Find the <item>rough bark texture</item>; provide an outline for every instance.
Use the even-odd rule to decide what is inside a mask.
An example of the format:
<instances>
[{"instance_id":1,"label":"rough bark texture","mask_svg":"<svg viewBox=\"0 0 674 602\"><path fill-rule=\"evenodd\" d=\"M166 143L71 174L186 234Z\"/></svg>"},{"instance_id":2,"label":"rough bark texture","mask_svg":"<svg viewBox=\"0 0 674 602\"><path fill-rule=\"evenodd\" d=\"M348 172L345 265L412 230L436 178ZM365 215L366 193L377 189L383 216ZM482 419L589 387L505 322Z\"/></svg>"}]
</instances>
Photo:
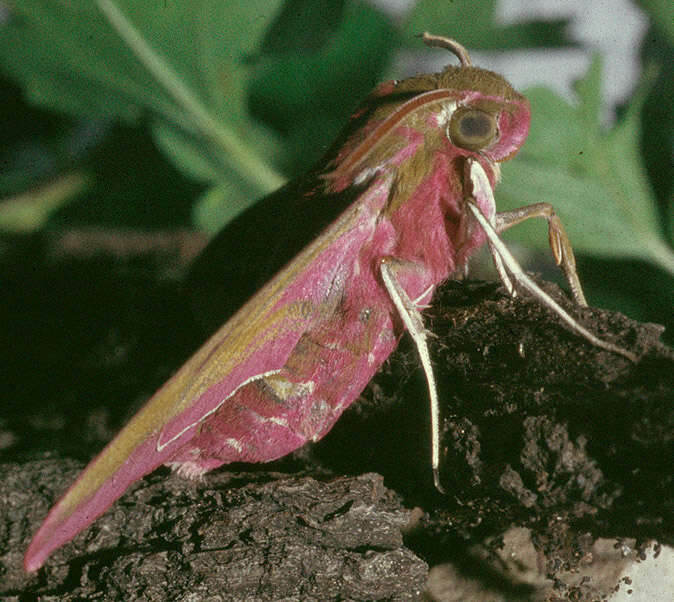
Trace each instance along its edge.
<instances>
[{"instance_id":1,"label":"rough bark texture","mask_svg":"<svg viewBox=\"0 0 674 602\"><path fill-rule=\"evenodd\" d=\"M568 576L591 559L592 545L599 536L638 546L650 538L672 545L671 447L674 356L658 341L659 327L634 323L623 316L592 309L572 310L588 329L641 354L637 363L594 348L562 328L554 317L532 300L508 298L495 284L448 283L427 314L443 407L443 496L432 488L427 393L416 357L407 339L362 397L323 441L290 459L244 473L215 472L202 483L186 482L161 470L138 485L76 541L57 552L38 575L24 575L19 562L28 540L51 504L88 460L202 337L191 333L184 294L169 280L154 280L154 263L108 262L99 257L20 271L5 281L9 312L4 316L12 342L2 363L9 369L0 424L1 478L0 511L0 597L68 600L77 598L230 600L247 599L414 599L420 596L428 567L451 561L458 572L474 577L506 599L540 599L541 591L519 581L496 560L505 534L512 526L529 528L540 570L551 579L548 599L593 600L607 594L595 580L576 582ZM415 528L404 528L416 516Z\"/></svg>"},{"instance_id":2,"label":"rough bark texture","mask_svg":"<svg viewBox=\"0 0 674 602\"><path fill-rule=\"evenodd\" d=\"M595 348L562 329L545 309L530 299L509 299L498 285L465 282L446 285L429 312L428 329L436 335L432 343L443 406L443 484L449 495L439 495L432 490L429 455L427 398L422 377L408 343L373 382L364 399L319 446L329 446L323 457L335 459L337 449L356 449L358 441L369 441L370 450L340 461L338 471L355 464L385 475L386 483L402 495L407 504L421 506L427 513L420 529L405 541L433 566L449 560L470 575L480 574L508 599L540 595L513 581L511 575L493 574L495 555L487 566L474 546L493 552L502 544L500 537L511 525L530 528L540 567L555 587L551 594L559 599L594 600L610 593L588 578L580 585L568 575L586 564L597 537L627 540L639 550L651 539L672 545L672 511L673 353L657 341L662 328L652 324L637 324L619 314L593 309L571 310L592 331L640 354L637 364ZM374 406L391 408L379 421L365 417ZM556 287L548 285L549 292L563 302Z\"/></svg>"},{"instance_id":3,"label":"rough bark texture","mask_svg":"<svg viewBox=\"0 0 674 602\"><path fill-rule=\"evenodd\" d=\"M238 600L417 599L425 584L427 565L403 545L401 530L409 521L410 511L401 507L401 499L383 486L382 477L371 474L322 482L300 475L290 477L265 473L254 475L218 472L202 483L186 483L178 477L163 474L147 479L73 544L57 552L43 570L29 578L20 571L21 555L27 532L41 519L62 483L64 461L45 460L22 465L5 465L0 475L6 488L1 500L7 554L3 554L3 595L39 593L44 600L78 600L84 598L112 600ZM69 481L77 474L70 463L67 475ZM43 485L39 493L34 490L35 482Z\"/></svg>"}]
</instances>

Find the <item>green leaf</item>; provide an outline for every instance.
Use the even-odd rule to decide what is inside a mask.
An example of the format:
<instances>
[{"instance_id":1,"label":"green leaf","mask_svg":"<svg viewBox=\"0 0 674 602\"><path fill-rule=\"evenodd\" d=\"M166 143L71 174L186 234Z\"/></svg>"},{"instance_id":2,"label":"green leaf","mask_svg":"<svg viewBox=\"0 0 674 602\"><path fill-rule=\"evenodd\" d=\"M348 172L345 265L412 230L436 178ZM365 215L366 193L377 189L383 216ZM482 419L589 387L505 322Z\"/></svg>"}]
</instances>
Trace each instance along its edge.
<instances>
[{"instance_id":1,"label":"green leaf","mask_svg":"<svg viewBox=\"0 0 674 602\"><path fill-rule=\"evenodd\" d=\"M503 168L503 182L496 191L499 208L510 208L543 201L552 203L565 225L575 249L579 252L605 257L639 258L649 260L674 274L674 254L665 241L659 225L655 199L649 187L641 159L639 146L640 130L640 113L651 78L646 76L621 121L611 131L605 131L599 122L601 71L599 58L595 58L585 77L577 84L578 102L576 106L571 105L548 90L537 88L526 93L532 105L532 123L529 139L518 156ZM523 228L528 246L543 247L547 244L539 229Z\"/></svg>"},{"instance_id":2,"label":"green leaf","mask_svg":"<svg viewBox=\"0 0 674 602\"><path fill-rule=\"evenodd\" d=\"M405 40L408 46L418 49L419 41L416 37L425 31L459 39L464 46L483 49L510 48L519 48L537 46L563 46L569 43L565 30L568 24L566 20L537 21L507 26L498 26L495 21L496 0L482 0L478 2L467 0L440 1L436 0L421 0L415 4L406 21L404 29L407 34Z\"/></svg>"},{"instance_id":3,"label":"green leaf","mask_svg":"<svg viewBox=\"0 0 674 602\"><path fill-rule=\"evenodd\" d=\"M113 0L72 0L66 3L54 3L47 0L23 0L10 2L12 18L0 31L0 65L23 84L28 96L33 102L76 115L103 116L133 121L148 112L155 123L181 130L184 137L195 140L197 148L212 157L214 170L233 173L253 184L259 195L276 187L284 180L265 159L269 136L249 115L246 102L251 67L246 60L257 48L264 33L281 6L281 0L250 0L242 1L198 0L191 2ZM187 153L172 153L173 158L187 157ZM194 167L179 165L188 172Z\"/></svg>"},{"instance_id":4,"label":"green leaf","mask_svg":"<svg viewBox=\"0 0 674 602\"><path fill-rule=\"evenodd\" d=\"M0 232L25 233L41 230L51 215L86 190L90 183L88 177L80 172L72 172L63 175L51 182L37 189L22 193L22 194L0 200Z\"/></svg>"},{"instance_id":5,"label":"green leaf","mask_svg":"<svg viewBox=\"0 0 674 602\"><path fill-rule=\"evenodd\" d=\"M207 233L214 234L250 206L251 192L250 187L244 182L237 182L235 176L224 180L204 192L194 205L192 216L193 223L199 228Z\"/></svg>"},{"instance_id":6,"label":"green leaf","mask_svg":"<svg viewBox=\"0 0 674 602\"><path fill-rule=\"evenodd\" d=\"M265 35L262 46L262 53L267 54L282 54L288 52L317 52L328 42L330 37L339 29L343 16L346 0L286 0L280 13Z\"/></svg>"},{"instance_id":7,"label":"green leaf","mask_svg":"<svg viewBox=\"0 0 674 602\"><path fill-rule=\"evenodd\" d=\"M153 128L154 141L159 148L175 165L179 167L186 176L200 182L206 183L215 181L222 175L218 172L220 168L216 158L206 153L198 137L191 136L183 130L171 124L159 121Z\"/></svg>"},{"instance_id":8,"label":"green leaf","mask_svg":"<svg viewBox=\"0 0 674 602\"><path fill-rule=\"evenodd\" d=\"M655 24L667 37L670 44L674 44L674 4L669 0L639 0L639 3Z\"/></svg>"},{"instance_id":9,"label":"green leaf","mask_svg":"<svg viewBox=\"0 0 674 602\"><path fill-rule=\"evenodd\" d=\"M272 55L264 55L257 65L250 90L250 106L254 114L275 130L283 134L287 143L285 164L292 173L303 171L320 157L334 140L339 128L345 125L353 109L372 89L379 81L392 53L397 47L398 40L392 23L382 12L364 3L351 1L345 4L341 21L331 37L319 48L312 51L291 51L287 49ZM313 23L306 23L305 27L314 28Z\"/></svg>"}]
</instances>

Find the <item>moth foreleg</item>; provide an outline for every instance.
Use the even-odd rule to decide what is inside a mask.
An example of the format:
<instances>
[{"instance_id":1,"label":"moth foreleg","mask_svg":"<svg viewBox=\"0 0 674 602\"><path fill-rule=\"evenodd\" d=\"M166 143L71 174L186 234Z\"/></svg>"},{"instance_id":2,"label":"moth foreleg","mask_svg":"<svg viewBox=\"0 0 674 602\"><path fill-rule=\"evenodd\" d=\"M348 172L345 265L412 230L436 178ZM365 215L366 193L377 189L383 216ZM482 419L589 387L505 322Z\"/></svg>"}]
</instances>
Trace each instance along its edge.
<instances>
[{"instance_id":1,"label":"moth foreleg","mask_svg":"<svg viewBox=\"0 0 674 602\"><path fill-rule=\"evenodd\" d=\"M504 286L510 296L515 297L517 292L507 272L500 254L498 252L491 241L488 241L488 247L498 275L501 282Z\"/></svg>"},{"instance_id":2,"label":"moth foreleg","mask_svg":"<svg viewBox=\"0 0 674 602\"><path fill-rule=\"evenodd\" d=\"M467 162L467 176L469 181L467 187L469 191L467 199L474 199L481 198L488 209L486 215L486 217L493 226L496 227L496 218L495 203L492 185L485 171L478 161L470 159ZM500 280L508 292L512 297L516 296L517 292L509 276L500 254L488 238L488 247ZM462 215L462 222L470 216L467 214ZM498 163L493 166L498 173Z\"/></svg>"},{"instance_id":3,"label":"moth foreleg","mask_svg":"<svg viewBox=\"0 0 674 602\"><path fill-rule=\"evenodd\" d=\"M521 286L558 315L569 328L595 346L621 355L633 361L637 359L634 354L618 346L597 337L581 325L552 298L535 283L524 271L507 248L488 219L483 215L479 207L473 201L468 200L467 205L485 233L488 239L500 256L516 283Z\"/></svg>"},{"instance_id":4,"label":"moth foreleg","mask_svg":"<svg viewBox=\"0 0 674 602\"><path fill-rule=\"evenodd\" d=\"M551 249L556 262L564 272L576 303L582 306L587 306L587 304L577 272L574 253L568 236L561 221L555 212L553 206L548 203L537 203L512 210L496 213L493 221L494 229L499 233L504 231L511 227L531 218L545 218L548 223L548 236Z\"/></svg>"},{"instance_id":5,"label":"moth foreleg","mask_svg":"<svg viewBox=\"0 0 674 602\"><path fill-rule=\"evenodd\" d=\"M414 342L418 352L428 385L431 414L431 433L432 465L434 484L437 490L444 494L444 491L440 483L439 467L440 461L440 441L439 430L440 414L437 388L427 343L428 334L424 327L421 313L398 281L395 272L403 263L393 258L384 258L381 263L381 271L382 279L391 299Z\"/></svg>"}]
</instances>

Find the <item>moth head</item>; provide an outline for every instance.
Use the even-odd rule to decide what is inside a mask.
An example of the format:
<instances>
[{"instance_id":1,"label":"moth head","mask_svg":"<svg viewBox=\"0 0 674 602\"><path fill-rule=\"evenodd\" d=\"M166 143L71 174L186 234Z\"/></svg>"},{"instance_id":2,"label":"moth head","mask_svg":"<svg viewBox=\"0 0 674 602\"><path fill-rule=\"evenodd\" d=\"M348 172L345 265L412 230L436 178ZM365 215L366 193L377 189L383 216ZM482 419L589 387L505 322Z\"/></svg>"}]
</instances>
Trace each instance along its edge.
<instances>
[{"instance_id":1,"label":"moth head","mask_svg":"<svg viewBox=\"0 0 674 602\"><path fill-rule=\"evenodd\" d=\"M530 126L530 109L527 99L519 93L499 74L473 66L467 51L457 41L424 33L424 40L428 45L446 48L459 58L460 66L448 66L438 77L437 86L448 90L454 108L447 125L447 135L454 146L473 152L478 152L493 161L503 161L514 155L525 141Z\"/></svg>"},{"instance_id":2,"label":"moth head","mask_svg":"<svg viewBox=\"0 0 674 602\"><path fill-rule=\"evenodd\" d=\"M505 161L517 152L527 136L530 120L530 109L526 98L514 90L506 80L498 74L473 66L466 50L454 40L426 34L423 39L430 45L448 48L460 59L460 66L449 66L441 73L416 76L401 81L387 82L375 90L357 110L346 129L329 154L329 162L334 168L323 176L334 190L340 190L353 183L362 183L378 172L382 167L392 164L401 167L408 164L413 166L427 159L428 155L439 148L438 142L442 136L461 154L478 154L493 162ZM409 131L425 135L426 152L411 150L419 147L419 137L414 143L409 135ZM416 162L410 160L411 156L417 157Z\"/></svg>"}]
</instances>

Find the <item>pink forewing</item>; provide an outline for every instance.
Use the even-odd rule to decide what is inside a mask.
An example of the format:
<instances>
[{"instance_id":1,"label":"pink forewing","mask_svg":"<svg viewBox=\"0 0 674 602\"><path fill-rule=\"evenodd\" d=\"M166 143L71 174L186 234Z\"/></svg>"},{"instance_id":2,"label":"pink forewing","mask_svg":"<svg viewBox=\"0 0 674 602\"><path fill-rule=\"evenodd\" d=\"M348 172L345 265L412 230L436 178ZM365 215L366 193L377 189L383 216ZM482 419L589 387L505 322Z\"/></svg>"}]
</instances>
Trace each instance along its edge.
<instances>
[{"instance_id":1,"label":"pink forewing","mask_svg":"<svg viewBox=\"0 0 674 602\"><path fill-rule=\"evenodd\" d=\"M387 199L391 177L382 177L355 206L350 207L331 229L322 235L249 302L219 331L164 385L120 433L87 467L63 497L52 509L30 544L24 559L25 570L32 571L40 567L49 554L94 521L133 483L164 463L171 462L178 450L184 450L197 433L202 422L217 410L241 384L263 374L281 369L302 335L314 320L320 320L326 298L340 293L333 284L344 280L341 266L353 263L361 247L373 234L376 217ZM258 321L267 329L252 337L251 327ZM234 358L227 348L231 343L243 348ZM203 390L195 399L185 398L186 392ZM223 374L223 367L223 355L232 366ZM303 312L303 302L308 302L315 311ZM243 459L245 454L234 454L230 460ZM210 467L220 464L210 458ZM210 444L206 437L201 444Z\"/></svg>"}]
</instances>

